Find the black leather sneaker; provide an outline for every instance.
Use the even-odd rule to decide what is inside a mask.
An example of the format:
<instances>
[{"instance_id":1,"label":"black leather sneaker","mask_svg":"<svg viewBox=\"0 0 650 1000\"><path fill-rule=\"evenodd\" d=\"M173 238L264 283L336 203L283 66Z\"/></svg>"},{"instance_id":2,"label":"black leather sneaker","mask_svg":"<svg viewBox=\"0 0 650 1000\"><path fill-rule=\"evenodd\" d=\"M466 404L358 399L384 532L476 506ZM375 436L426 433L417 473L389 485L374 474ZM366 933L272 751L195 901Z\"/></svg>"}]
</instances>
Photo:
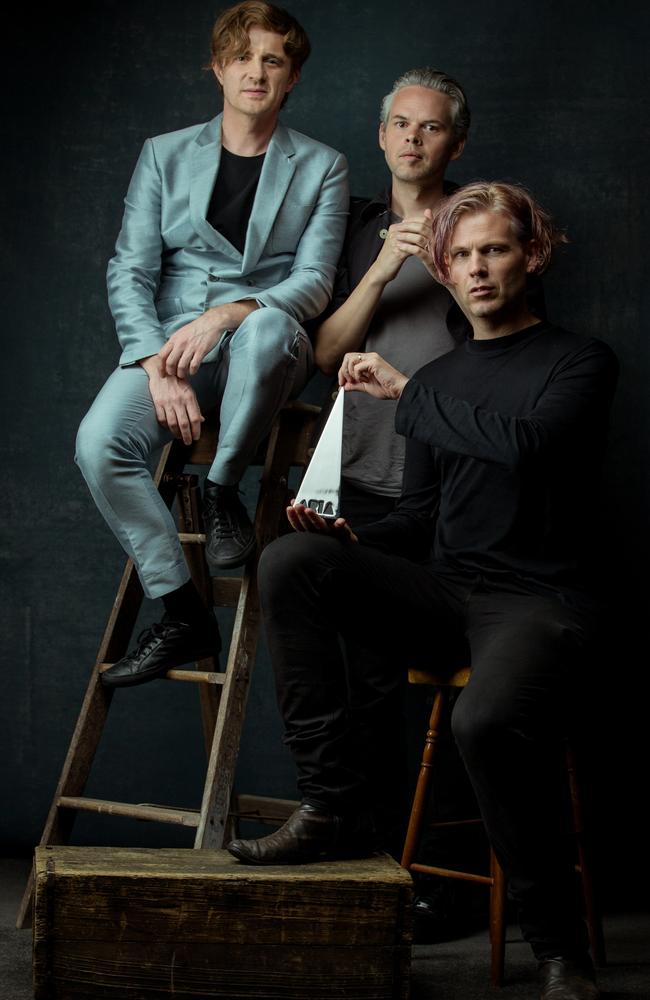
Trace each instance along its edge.
<instances>
[{"instance_id":1,"label":"black leather sneaker","mask_svg":"<svg viewBox=\"0 0 650 1000\"><path fill-rule=\"evenodd\" d=\"M166 614L161 623L155 624L143 631L138 638L136 647L100 675L102 684L107 687L128 687L145 683L163 675L170 669L218 654L221 648L221 641L217 621L211 613L206 613L205 624L196 624L170 620Z\"/></svg>"},{"instance_id":2,"label":"black leather sneaker","mask_svg":"<svg viewBox=\"0 0 650 1000\"><path fill-rule=\"evenodd\" d=\"M255 549L256 543L254 529L246 510L239 497L237 486L206 485L204 492L203 514L206 537L206 559L211 572L236 567L244 564Z\"/></svg>"}]
</instances>

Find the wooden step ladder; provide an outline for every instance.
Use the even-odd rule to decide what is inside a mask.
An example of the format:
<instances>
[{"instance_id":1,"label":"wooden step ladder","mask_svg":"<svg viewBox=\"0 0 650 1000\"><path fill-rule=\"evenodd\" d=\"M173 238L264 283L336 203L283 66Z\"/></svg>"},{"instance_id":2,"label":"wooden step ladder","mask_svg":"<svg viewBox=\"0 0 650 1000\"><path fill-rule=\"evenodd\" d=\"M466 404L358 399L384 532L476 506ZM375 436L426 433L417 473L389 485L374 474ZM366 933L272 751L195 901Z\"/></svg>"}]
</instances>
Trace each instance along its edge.
<instances>
[{"instance_id":1,"label":"wooden step ladder","mask_svg":"<svg viewBox=\"0 0 650 1000\"><path fill-rule=\"evenodd\" d=\"M195 669L172 669L165 674L169 681L198 683L203 728L208 761L200 809L186 809L148 804L135 804L90 798L83 795L111 704L113 690L101 685L101 673L127 653L144 594L132 560L128 560L94 666L39 845L67 844L78 810L186 826L195 829L194 848L221 848L231 817L280 824L298 804L293 801L231 794L259 630L259 608L256 579L257 559L251 559L240 577L210 578L204 554L205 535L202 530L198 476L184 473L186 464L211 466L216 452L217 426L208 423L203 427L200 440L188 449L176 440L164 449L153 479L168 507L178 498L179 536L194 583L209 605L236 608L228 658L222 672L213 658L198 662ZM271 432L266 449L255 520L259 553L278 533L287 500L288 477L292 466L305 467L310 457L312 437L319 421L320 407L294 401L281 411ZM30 915L34 878L30 875L17 918L17 927L25 927Z\"/></svg>"}]
</instances>

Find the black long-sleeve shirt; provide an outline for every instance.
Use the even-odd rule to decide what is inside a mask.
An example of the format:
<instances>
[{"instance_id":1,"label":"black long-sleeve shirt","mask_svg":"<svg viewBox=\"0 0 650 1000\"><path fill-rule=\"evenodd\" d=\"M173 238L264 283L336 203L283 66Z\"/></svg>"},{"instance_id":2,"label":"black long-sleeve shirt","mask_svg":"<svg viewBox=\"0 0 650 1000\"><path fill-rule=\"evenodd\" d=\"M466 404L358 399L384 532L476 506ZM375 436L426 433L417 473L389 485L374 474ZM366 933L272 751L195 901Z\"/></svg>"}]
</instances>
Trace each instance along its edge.
<instances>
[{"instance_id":1,"label":"black long-sleeve shirt","mask_svg":"<svg viewBox=\"0 0 650 1000\"><path fill-rule=\"evenodd\" d=\"M585 590L585 558L594 541L592 515L611 402L618 372L616 358L609 347L598 340L581 337L544 322L505 337L487 340L470 340L423 368L406 385L396 413L396 430L407 438L403 492L395 513L358 531L360 541L421 561L429 557L434 566L464 570L495 579L513 577L536 585Z\"/></svg>"}]
</instances>

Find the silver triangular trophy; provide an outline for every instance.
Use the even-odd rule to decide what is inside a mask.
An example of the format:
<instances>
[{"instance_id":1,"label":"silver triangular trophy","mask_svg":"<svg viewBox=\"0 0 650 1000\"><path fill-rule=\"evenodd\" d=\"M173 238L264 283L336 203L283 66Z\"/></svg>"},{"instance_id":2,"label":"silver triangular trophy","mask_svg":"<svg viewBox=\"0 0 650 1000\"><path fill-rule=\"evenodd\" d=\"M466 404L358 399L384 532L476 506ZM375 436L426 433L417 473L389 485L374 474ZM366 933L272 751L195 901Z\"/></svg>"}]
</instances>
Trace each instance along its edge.
<instances>
[{"instance_id":1,"label":"silver triangular trophy","mask_svg":"<svg viewBox=\"0 0 650 1000\"><path fill-rule=\"evenodd\" d=\"M313 509L326 518L337 518L340 514L340 488L343 422L344 390L340 388L338 394L299 489L296 494L296 502Z\"/></svg>"}]
</instances>

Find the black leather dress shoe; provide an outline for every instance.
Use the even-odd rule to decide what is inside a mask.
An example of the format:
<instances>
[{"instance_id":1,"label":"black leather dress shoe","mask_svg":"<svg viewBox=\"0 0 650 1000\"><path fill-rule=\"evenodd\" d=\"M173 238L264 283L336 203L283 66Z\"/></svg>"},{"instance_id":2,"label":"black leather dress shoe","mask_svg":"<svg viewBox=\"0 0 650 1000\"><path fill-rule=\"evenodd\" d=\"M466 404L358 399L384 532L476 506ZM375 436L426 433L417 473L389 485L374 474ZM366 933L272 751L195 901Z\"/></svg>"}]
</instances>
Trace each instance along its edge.
<instances>
[{"instance_id":1,"label":"black leather dress shoe","mask_svg":"<svg viewBox=\"0 0 650 1000\"><path fill-rule=\"evenodd\" d=\"M600 993L594 979L593 968L588 960L579 962L561 957L555 957L550 959L540 961L538 968L539 978L542 989L541 1000L598 1000Z\"/></svg>"},{"instance_id":2,"label":"black leather dress shoe","mask_svg":"<svg viewBox=\"0 0 650 1000\"><path fill-rule=\"evenodd\" d=\"M336 857L360 857L372 854L374 849L374 827L369 817L356 817L352 821L320 810L304 802L276 832L257 840L235 840L227 845L227 850L242 863L256 865L276 865L309 863Z\"/></svg>"},{"instance_id":3,"label":"black leather dress shoe","mask_svg":"<svg viewBox=\"0 0 650 1000\"><path fill-rule=\"evenodd\" d=\"M246 510L239 497L237 486L206 485L204 493L203 514L206 537L206 560L211 571L234 568L244 564L255 549L256 543L254 529Z\"/></svg>"},{"instance_id":4,"label":"black leather dress shoe","mask_svg":"<svg viewBox=\"0 0 650 1000\"><path fill-rule=\"evenodd\" d=\"M125 687L143 684L164 674L170 669L218 654L222 646L217 623L212 614L206 614L205 624L199 625L170 620L166 614L161 623L155 624L140 634L136 648L101 674L101 682L108 687Z\"/></svg>"}]
</instances>

